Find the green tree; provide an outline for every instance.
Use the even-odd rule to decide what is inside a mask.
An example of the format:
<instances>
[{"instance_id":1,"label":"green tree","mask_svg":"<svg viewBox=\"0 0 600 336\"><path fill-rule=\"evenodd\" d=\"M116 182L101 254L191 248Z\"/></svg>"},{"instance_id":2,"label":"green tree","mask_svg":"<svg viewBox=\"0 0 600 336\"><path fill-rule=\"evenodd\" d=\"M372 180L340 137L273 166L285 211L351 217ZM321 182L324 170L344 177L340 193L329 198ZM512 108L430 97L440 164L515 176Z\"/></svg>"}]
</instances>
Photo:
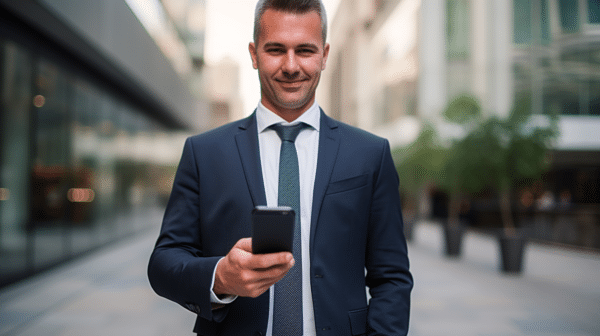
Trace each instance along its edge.
<instances>
[{"instance_id":1,"label":"green tree","mask_svg":"<svg viewBox=\"0 0 600 336\"><path fill-rule=\"evenodd\" d=\"M514 235L515 229L513 218L511 195L512 188L519 182L539 180L549 167L548 153L552 142L557 135L556 116L532 116L530 99L518 99L506 121L495 117L484 119L479 117L477 102L468 97L461 97L450 104L445 114L446 119L462 125L468 132L464 138L455 141L448 152L446 163L439 182L450 195L449 210L449 224L453 225L458 223L460 204L462 197L465 193L473 193L489 186L498 191L500 208L503 225L506 235Z\"/></svg>"},{"instance_id":2,"label":"green tree","mask_svg":"<svg viewBox=\"0 0 600 336\"><path fill-rule=\"evenodd\" d=\"M507 120L492 118L481 124L477 131L480 135L480 139L486 151L480 154L479 168L484 172L489 184L498 191L501 216L506 235L515 235L512 206L511 193L514 186L518 183L524 181L538 181L550 166L549 152L552 142L558 136L556 115L538 116L532 116L530 99L518 99Z\"/></svg>"},{"instance_id":3,"label":"green tree","mask_svg":"<svg viewBox=\"0 0 600 336\"><path fill-rule=\"evenodd\" d=\"M415 195L420 191L423 185L431 181L439 174L444 158L444 153L445 149L441 146L438 136L434 128L430 124L425 124L422 129L419 135L411 144L406 147L395 150L393 154L400 179L400 188L408 194Z\"/></svg>"},{"instance_id":4,"label":"green tree","mask_svg":"<svg viewBox=\"0 0 600 336\"><path fill-rule=\"evenodd\" d=\"M483 152L487 151L486 146L491 144L480 141L482 136L478 127L481 119L481 108L477 101L469 96L460 96L449 104L444 113L444 117L448 122L460 126L465 136L452 142L451 146L445 153L443 168L438 176L438 185L449 195L448 210L448 225L456 227L459 225L460 207L465 195L481 190L485 185L485 170L481 170Z\"/></svg>"},{"instance_id":5,"label":"green tree","mask_svg":"<svg viewBox=\"0 0 600 336\"><path fill-rule=\"evenodd\" d=\"M429 124L425 124L417 138L408 146L396 149L392 153L400 181L400 190L402 194L403 205L404 229L407 240L412 240L414 228L422 212L420 198L426 191L427 186L435 179L441 166L444 148L440 146L438 137L433 127Z\"/></svg>"}]
</instances>

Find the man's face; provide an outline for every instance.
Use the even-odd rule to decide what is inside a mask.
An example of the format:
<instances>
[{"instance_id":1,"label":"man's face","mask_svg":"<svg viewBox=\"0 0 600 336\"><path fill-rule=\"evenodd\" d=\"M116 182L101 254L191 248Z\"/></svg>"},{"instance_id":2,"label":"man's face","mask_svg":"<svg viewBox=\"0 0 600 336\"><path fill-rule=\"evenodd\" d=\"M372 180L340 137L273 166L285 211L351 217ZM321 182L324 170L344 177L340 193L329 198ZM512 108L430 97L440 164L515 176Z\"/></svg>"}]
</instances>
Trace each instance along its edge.
<instances>
[{"instance_id":1,"label":"man's face","mask_svg":"<svg viewBox=\"0 0 600 336\"><path fill-rule=\"evenodd\" d=\"M269 9L263 15L260 22L261 28L257 43L250 43L249 48L253 63L253 68L258 69L261 88L261 102L266 107L288 121L294 120L314 103L315 93L320 77L321 71L324 70L329 50L329 45L324 45L321 33L321 23L319 14L314 11L303 14L295 14Z\"/></svg>"}]
</instances>

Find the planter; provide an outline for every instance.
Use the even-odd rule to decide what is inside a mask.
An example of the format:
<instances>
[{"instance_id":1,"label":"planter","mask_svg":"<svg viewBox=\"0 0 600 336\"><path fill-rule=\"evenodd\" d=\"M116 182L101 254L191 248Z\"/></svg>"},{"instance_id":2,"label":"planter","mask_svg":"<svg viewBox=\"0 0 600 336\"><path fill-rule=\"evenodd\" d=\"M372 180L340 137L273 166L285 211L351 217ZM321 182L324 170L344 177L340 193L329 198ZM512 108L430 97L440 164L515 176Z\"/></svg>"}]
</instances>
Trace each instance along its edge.
<instances>
[{"instance_id":1,"label":"planter","mask_svg":"<svg viewBox=\"0 0 600 336\"><path fill-rule=\"evenodd\" d=\"M461 253L464 228L462 224L452 225L447 224L444 226L445 248L445 255L449 257L459 257Z\"/></svg>"},{"instance_id":2,"label":"planter","mask_svg":"<svg viewBox=\"0 0 600 336\"><path fill-rule=\"evenodd\" d=\"M499 238L501 261L501 271L505 273L517 275L522 272L525 247L527 240L524 234L520 233L513 235L507 235L502 233Z\"/></svg>"}]
</instances>

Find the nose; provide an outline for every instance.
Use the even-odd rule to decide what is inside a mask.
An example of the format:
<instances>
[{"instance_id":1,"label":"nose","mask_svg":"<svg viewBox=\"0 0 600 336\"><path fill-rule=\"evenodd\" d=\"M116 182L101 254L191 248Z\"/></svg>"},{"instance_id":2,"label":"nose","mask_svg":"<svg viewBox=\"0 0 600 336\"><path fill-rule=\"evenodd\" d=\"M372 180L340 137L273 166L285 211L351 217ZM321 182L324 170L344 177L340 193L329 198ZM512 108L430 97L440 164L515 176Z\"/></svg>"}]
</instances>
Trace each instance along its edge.
<instances>
[{"instance_id":1,"label":"nose","mask_svg":"<svg viewBox=\"0 0 600 336\"><path fill-rule=\"evenodd\" d=\"M284 74L287 78L293 78L299 75L300 70L296 55L294 50L289 50L286 54L282 68L282 70Z\"/></svg>"}]
</instances>

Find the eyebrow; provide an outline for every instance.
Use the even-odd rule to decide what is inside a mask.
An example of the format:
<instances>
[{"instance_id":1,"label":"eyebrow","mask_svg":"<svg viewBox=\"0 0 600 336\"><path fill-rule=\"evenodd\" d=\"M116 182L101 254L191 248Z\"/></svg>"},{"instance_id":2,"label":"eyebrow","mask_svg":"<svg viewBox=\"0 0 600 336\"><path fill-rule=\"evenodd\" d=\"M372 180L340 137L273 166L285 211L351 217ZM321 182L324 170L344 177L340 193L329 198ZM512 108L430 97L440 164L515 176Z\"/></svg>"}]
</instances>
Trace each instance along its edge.
<instances>
[{"instance_id":1,"label":"eyebrow","mask_svg":"<svg viewBox=\"0 0 600 336\"><path fill-rule=\"evenodd\" d=\"M285 45L281 43L275 42L268 42L263 46L263 50L264 49L272 47L285 48ZM317 50L319 49L317 45L310 43L305 43L297 46L294 48L309 48Z\"/></svg>"}]
</instances>

